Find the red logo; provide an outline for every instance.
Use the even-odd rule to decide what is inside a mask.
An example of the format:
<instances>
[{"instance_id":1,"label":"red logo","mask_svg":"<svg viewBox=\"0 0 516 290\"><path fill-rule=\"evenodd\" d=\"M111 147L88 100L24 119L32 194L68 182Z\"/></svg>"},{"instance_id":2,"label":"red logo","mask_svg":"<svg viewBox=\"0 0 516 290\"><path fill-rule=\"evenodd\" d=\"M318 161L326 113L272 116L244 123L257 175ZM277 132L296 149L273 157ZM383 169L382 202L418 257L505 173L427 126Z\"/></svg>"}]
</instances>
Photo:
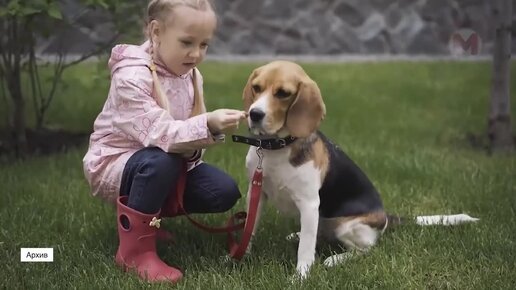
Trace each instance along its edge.
<instances>
[{"instance_id":1,"label":"red logo","mask_svg":"<svg viewBox=\"0 0 516 290\"><path fill-rule=\"evenodd\" d=\"M479 55L481 51L482 42L480 36L474 31L470 29L464 28L466 29L461 29L454 32L451 36L449 42L449 47L451 54L455 56L472 55Z\"/></svg>"}]
</instances>

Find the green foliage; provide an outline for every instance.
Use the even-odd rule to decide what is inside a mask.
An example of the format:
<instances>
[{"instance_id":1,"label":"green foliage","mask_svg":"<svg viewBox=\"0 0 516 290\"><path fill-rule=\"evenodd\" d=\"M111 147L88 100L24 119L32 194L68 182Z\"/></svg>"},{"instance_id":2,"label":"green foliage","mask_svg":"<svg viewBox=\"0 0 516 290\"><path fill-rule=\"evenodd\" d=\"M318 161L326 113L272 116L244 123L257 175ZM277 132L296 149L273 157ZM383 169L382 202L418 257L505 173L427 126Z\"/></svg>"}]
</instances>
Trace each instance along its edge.
<instances>
[{"instance_id":1,"label":"green foliage","mask_svg":"<svg viewBox=\"0 0 516 290\"><path fill-rule=\"evenodd\" d=\"M56 87L61 81L63 71L67 68L93 56L97 56L108 51L117 39L122 35L133 39L138 37L129 32L142 31L134 28L141 25L141 11L146 1L94 0L81 0L76 3L82 5L75 15L68 15L64 13L65 2L56 0L8 0L0 9L0 29L2 33L0 40L0 92L12 98L3 97L0 101L7 107L12 106L14 110L8 110L9 119L19 121L12 121L11 128L17 135L16 142L25 142L23 136L27 122L19 122L26 119L25 108L25 102L32 101L35 115L36 127L40 129L44 124L44 118L52 102ZM46 76L52 85L43 91L41 81L45 82L39 75L40 68L49 65L37 60L36 46L43 41L59 38L71 29L80 29L81 25L85 28L91 29L82 17L90 12L94 12L104 16L103 19L115 27L106 34L112 33L113 37L97 43L97 49L87 52L77 60L66 63L65 59L68 52L68 47L64 46L58 50L56 59L51 61L54 68L54 73ZM22 80L25 73L30 81L29 86L22 86ZM25 147L22 143L17 145Z\"/></svg>"},{"instance_id":2,"label":"green foliage","mask_svg":"<svg viewBox=\"0 0 516 290\"><path fill-rule=\"evenodd\" d=\"M17 21L17 24L27 25L25 32L30 34L26 41L31 41L36 37L41 37L48 38L60 33L63 28L80 25L75 19L71 19L63 15L62 1L52 0L33 0L29 1L17 0L8 0L7 4L0 8L0 24L5 27L8 20ZM121 34L133 31L139 31L138 27L142 24L143 10L147 1L142 0L132 1L110 0L81 0L79 1L83 6L84 12L93 11L104 13L108 16L107 19L115 25L115 32ZM2 39L4 45L12 40L8 34L8 37ZM50 22L54 25L40 25Z\"/></svg>"},{"instance_id":3,"label":"green foliage","mask_svg":"<svg viewBox=\"0 0 516 290\"><path fill-rule=\"evenodd\" d=\"M10 16L13 17L26 17L31 16L37 14L44 13L48 15L49 17L57 19L62 19L61 11L58 6L56 1L35 0L31 1L10 0L5 7L0 8L0 17Z\"/></svg>"}]
</instances>

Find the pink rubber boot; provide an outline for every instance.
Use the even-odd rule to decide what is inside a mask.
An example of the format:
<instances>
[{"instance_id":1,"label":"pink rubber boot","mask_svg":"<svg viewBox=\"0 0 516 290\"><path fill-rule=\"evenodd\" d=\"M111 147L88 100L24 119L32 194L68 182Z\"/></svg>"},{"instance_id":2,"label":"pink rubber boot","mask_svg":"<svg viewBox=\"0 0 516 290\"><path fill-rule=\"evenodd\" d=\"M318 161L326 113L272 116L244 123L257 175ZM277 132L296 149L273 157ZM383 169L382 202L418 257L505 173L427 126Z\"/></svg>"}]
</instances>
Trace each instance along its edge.
<instances>
[{"instance_id":1,"label":"pink rubber boot","mask_svg":"<svg viewBox=\"0 0 516 290\"><path fill-rule=\"evenodd\" d=\"M123 196L118 198L117 205L118 228L119 240L119 247L114 261L126 271L132 271L137 272L141 279L151 282L161 282L166 281L174 283L179 281L183 275L178 269L169 266L158 257L156 251L156 244L157 232L160 225L158 219L160 212L153 214L145 214L137 211L126 206L128 196Z\"/></svg>"}]
</instances>

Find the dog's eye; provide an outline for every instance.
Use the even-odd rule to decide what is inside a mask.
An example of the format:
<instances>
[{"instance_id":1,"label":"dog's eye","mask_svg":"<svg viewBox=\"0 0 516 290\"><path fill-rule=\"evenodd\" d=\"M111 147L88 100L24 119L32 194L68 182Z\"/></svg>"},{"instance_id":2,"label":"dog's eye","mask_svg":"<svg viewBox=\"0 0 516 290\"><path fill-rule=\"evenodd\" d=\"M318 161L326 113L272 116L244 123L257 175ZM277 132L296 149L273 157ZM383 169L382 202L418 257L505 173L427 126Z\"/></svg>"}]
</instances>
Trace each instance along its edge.
<instances>
[{"instance_id":1,"label":"dog's eye","mask_svg":"<svg viewBox=\"0 0 516 290\"><path fill-rule=\"evenodd\" d=\"M255 93L260 93L261 91L261 87L258 85L253 85L252 88Z\"/></svg>"},{"instance_id":2,"label":"dog's eye","mask_svg":"<svg viewBox=\"0 0 516 290\"><path fill-rule=\"evenodd\" d=\"M275 96L278 98L286 98L290 96L291 94L291 93L282 89L278 89L276 92Z\"/></svg>"}]
</instances>

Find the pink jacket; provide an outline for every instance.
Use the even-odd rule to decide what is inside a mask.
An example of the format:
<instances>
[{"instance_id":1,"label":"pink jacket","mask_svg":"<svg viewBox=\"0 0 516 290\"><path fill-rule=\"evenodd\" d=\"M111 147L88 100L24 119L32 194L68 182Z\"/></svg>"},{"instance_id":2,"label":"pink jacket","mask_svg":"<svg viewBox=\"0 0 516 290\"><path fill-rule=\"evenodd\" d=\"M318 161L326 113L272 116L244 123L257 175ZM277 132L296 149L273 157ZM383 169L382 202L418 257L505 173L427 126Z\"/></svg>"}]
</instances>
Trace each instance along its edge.
<instances>
[{"instance_id":1,"label":"pink jacket","mask_svg":"<svg viewBox=\"0 0 516 290\"><path fill-rule=\"evenodd\" d=\"M170 106L170 114L158 105L153 92L153 80L148 65L150 64L149 43L147 42L140 46L128 45L118 45L113 48L108 64L111 70L111 84L108 97L101 112L94 122L94 131L90 137L89 148L83 160L83 167L85 176L90 186L92 195L101 197L114 203L119 193L122 174L126 163L129 157L141 148L152 146L156 146L167 152L178 153L188 155L217 142L208 129L206 113L188 119L193 107L193 91L192 72L179 76L175 76L162 67L158 65L158 76L160 80L163 92L167 95ZM199 164L201 160L188 163L188 171ZM197 72L199 89L202 94L202 76Z\"/></svg>"}]
</instances>

